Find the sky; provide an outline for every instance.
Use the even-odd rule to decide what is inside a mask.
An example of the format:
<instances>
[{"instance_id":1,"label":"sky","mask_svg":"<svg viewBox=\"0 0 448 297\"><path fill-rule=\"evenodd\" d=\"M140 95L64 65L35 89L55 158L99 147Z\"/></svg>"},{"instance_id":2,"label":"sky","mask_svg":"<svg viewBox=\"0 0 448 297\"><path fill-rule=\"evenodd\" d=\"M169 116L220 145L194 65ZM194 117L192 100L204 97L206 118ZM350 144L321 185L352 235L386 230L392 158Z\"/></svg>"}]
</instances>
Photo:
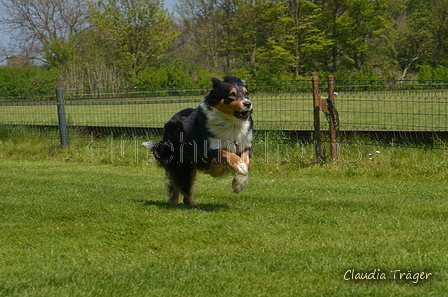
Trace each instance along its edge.
<instances>
[{"instance_id":1,"label":"sky","mask_svg":"<svg viewBox=\"0 0 448 297\"><path fill-rule=\"evenodd\" d=\"M165 3L165 7L170 10L171 10L171 9L173 5L176 0L165 0L164 3Z\"/></svg>"}]
</instances>

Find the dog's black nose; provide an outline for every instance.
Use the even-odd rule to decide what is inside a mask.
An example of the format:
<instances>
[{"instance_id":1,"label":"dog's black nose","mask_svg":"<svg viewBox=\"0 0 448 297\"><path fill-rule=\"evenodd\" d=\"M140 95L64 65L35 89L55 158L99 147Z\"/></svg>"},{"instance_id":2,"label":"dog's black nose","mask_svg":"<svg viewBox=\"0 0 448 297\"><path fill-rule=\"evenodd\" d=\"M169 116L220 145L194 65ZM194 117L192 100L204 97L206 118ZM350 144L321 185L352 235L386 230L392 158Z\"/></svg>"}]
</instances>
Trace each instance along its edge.
<instances>
[{"instance_id":1,"label":"dog's black nose","mask_svg":"<svg viewBox=\"0 0 448 297\"><path fill-rule=\"evenodd\" d=\"M243 106L247 108L250 108L252 104L251 101L246 100L246 101L243 102Z\"/></svg>"}]
</instances>

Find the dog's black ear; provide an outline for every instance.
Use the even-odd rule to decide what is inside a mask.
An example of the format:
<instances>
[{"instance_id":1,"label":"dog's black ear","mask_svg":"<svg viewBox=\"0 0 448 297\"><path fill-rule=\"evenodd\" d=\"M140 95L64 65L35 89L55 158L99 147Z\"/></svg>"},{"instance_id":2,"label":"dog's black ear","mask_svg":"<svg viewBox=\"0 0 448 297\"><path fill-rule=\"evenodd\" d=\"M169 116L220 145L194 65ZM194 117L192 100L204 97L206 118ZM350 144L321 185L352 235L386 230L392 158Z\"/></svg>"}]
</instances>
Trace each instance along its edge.
<instances>
[{"instance_id":1,"label":"dog's black ear","mask_svg":"<svg viewBox=\"0 0 448 297\"><path fill-rule=\"evenodd\" d=\"M241 81L240 79L231 75L226 75L224 78L224 82L237 82Z\"/></svg>"},{"instance_id":2,"label":"dog's black ear","mask_svg":"<svg viewBox=\"0 0 448 297\"><path fill-rule=\"evenodd\" d=\"M221 80L220 80L217 78L214 77L211 79L213 84L213 88L219 88L219 87L221 84L222 83Z\"/></svg>"},{"instance_id":3,"label":"dog's black ear","mask_svg":"<svg viewBox=\"0 0 448 297\"><path fill-rule=\"evenodd\" d=\"M213 87L209 94L205 97L205 102L212 106L214 106L219 103L220 100L229 96L229 84L222 81L217 78L213 77L212 79Z\"/></svg>"},{"instance_id":4,"label":"dog's black ear","mask_svg":"<svg viewBox=\"0 0 448 297\"><path fill-rule=\"evenodd\" d=\"M236 83L238 85L242 85L246 87L247 89L247 86L245 81L238 78L234 76L230 75L226 75L223 82L226 83Z\"/></svg>"}]
</instances>

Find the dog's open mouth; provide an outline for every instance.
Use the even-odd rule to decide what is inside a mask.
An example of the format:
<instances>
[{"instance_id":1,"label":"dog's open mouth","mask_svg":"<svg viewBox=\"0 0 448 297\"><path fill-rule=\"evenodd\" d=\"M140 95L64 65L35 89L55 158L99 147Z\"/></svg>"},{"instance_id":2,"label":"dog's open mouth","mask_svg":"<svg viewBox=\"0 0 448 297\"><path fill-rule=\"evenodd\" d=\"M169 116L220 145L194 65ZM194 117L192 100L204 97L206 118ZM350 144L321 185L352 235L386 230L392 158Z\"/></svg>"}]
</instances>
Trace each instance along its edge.
<instances>
[{"instance_id":1,"label":"dog's open mouth","mask_svg":"<svg viewBox=\"0 0 448 297\"><path fill-rule=\"evenodd\" d=\"M248 119L251 114L251 111L247 111L239 112L235 111L234 114L235 117L239 119L246 120Z\"/></svg>"}]
</instances>

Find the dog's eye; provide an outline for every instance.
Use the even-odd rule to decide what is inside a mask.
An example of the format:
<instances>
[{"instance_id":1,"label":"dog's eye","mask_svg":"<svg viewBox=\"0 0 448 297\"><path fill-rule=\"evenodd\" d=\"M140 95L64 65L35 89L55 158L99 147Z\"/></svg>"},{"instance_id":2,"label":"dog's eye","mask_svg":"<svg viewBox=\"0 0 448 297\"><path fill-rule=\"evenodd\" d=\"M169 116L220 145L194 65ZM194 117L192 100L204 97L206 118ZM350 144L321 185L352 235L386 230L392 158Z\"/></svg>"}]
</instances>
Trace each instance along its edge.
<instances>
[{"instance_id":1,"label":"dog's eye","mask_svg":"<svg viewBox=\"0 0 448 297\"><path fill-rule=\"evenodd\" d=\"M236 93L235 92L231 92L229 95L229 97L236 97Z\"/></svg>"}]
</instances>

